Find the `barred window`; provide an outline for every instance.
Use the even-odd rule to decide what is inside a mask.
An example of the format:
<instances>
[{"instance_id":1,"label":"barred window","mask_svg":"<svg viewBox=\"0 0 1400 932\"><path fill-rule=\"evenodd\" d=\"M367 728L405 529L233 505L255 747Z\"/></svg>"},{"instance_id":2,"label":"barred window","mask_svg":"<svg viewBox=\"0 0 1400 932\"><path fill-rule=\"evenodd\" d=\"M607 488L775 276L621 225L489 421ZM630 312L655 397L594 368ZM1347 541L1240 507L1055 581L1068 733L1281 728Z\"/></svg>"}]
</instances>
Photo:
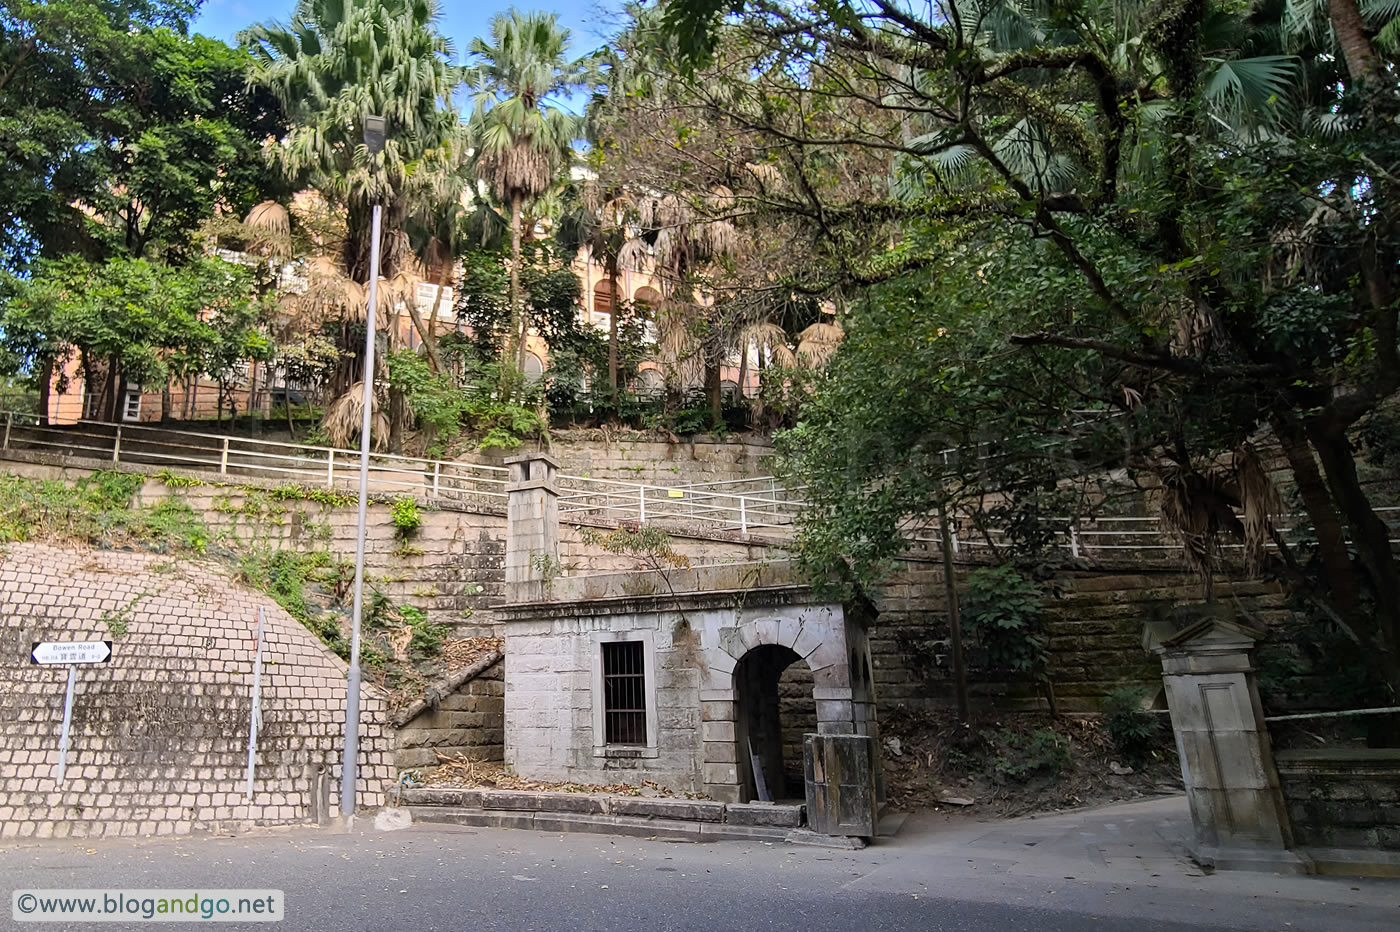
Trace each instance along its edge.
<instances>
[{"instance_id":1,"label":"barred window","mask_svg":"<svg viewBox=\"0 0 1400 932\"><path fill-rule=\"evenodd\" d=\"M647 741L644 653L642 641L602 643L605 739L609 745L645 745Z\"/></svg>"}]
</instances>

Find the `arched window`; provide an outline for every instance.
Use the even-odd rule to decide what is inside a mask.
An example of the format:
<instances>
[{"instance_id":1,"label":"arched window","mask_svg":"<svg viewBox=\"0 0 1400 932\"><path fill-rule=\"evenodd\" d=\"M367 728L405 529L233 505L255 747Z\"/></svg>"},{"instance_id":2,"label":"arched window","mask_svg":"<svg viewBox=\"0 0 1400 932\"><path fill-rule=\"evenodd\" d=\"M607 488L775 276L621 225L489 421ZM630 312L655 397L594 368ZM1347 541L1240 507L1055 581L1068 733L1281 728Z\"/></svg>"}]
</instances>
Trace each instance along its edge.
<instances>
[{"instance_id":1,"label":"arched window","mask_svg":"<svg viewBox=\"0 0 1400 932\"><path fill-rule=\"evenodd\" d=\"M662 296L656 289L648 286L643 286L635 291L633 301L638 313L645 319L654 321L656 309L660 307Z\"/></svg>"},{"instance_id":2,"label":"arched window","mask_svg":"<svg viewBox=\"0 0 1400 932\"><path fill-rule=\"evenodd\" d=\"M604 280L596 284L593 291L593 309L594 313L611 315L613 307L613 299L610 281Z\"/></svg>"},{"instance_id":3,"label":"arched window","mask_svg":"<svg viewBox=\"0 0 1400 932\"><path fill-rule=\"evenodd\" d=\"M664 393L664 377L660 370L652 367L639 370L633 382L633 390L639 397L656 397Z\"/></svg>"},{"instance_id":4,"label":"arched window","mask_svg":"<svg viewBox=\"0 0 1400 932\"><path fill-rule=\"evenodd\" d=\"M527 382L536 383L542 379L544 374L544 363L540 356L532 352L527 352L525 355L524 374Z\"/></svg>"}]
</instances>

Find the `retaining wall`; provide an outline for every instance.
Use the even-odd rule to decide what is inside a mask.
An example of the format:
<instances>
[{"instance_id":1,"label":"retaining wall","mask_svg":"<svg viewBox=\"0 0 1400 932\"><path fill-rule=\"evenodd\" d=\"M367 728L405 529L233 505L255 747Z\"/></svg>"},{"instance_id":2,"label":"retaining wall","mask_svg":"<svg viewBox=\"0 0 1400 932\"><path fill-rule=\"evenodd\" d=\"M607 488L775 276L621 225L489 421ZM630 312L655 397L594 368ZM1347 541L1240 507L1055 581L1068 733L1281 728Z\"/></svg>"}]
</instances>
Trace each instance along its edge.
<instances>
[{"instance_id":1,"label":"retaining wall","mask_svg":"<svg viewBox=\"0 0 1400 932\"><path fill-rule=\"evenodd\" d=\"M0 835L4 838L171 835L257 824L298 823L326 810L324 793L336 799L344 721L345 664L268 598L239 589L219 567L130 552L65 550L34 544L9 544L0 565ZM33 641L113 640L111 662L78 667L65 783L55 781L67 668L30 665L29 654ZM358 801L364 806L382 806L386 784L393 779L392 740L383 695L368 685L363 694ZM258 608L266 609L260 731L253 802L245 800L247 749Z\"/></svg>"},{"instance_id":2,"label":"retaining wall","mask_svg":"<svg viewBox=\"0 0 1400 932\"><path fill-rule=\"evenodd\" d=\"M1296 845L1305 848L1344 849L1365 849L1395 853L1395 866L1400 873L1400 749L1346 748L1321 748L1317 749L1276 751L1275 759Z\"/></svg>"}]
</instances>

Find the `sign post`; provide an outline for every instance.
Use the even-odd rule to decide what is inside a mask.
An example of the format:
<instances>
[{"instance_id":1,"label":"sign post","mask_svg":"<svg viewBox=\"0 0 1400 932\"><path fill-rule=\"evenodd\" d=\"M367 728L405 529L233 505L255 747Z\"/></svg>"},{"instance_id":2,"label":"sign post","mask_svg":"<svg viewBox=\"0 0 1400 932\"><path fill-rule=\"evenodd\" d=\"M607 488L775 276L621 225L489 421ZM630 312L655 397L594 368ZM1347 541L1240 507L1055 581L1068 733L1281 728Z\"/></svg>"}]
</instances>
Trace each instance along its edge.
<instances>
[{"instance_id":1,"label":"sign post","mask_svg":"<svg viewBox=\"0 0 1400 932\"><path fill-rule=\"evenodd\" d=\"M77 665L84 664L107 663L112 656L112 641L100 641L70 642L34 642L31 652L31 663L39 665L64 665L68 667L65 699L56 776L56 784L63 785L65 775Z\"/></svg>"},{"instance_id":2,"label":"sign post","mask_svg":"<svg viewBox=\"0 0 1400 932\"><path fill-rule=\"evenodd\" d=\"M256 639L256 650L253 675L248 752L246 798L250 804L253 798L256 761L256 748L258 731L261 723L260 702L260 682L262 662L264 618L265 610L259 606Z\"/></svg>"}]
</instances>

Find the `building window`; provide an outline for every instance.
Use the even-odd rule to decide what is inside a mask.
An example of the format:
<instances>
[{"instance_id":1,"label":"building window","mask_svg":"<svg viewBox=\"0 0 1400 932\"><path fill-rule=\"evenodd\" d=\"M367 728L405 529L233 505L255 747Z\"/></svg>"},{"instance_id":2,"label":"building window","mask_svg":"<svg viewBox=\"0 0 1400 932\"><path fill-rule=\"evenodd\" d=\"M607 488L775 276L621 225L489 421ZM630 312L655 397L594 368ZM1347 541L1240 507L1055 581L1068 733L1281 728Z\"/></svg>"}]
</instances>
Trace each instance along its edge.
<instances>
[{"instance_id":1,"label":"building window","mask_svg":"<svg viewBox=\"0 0 1400 932\"><path fill-rule=\"evenodd\" d=\"M532 352L525 353L524 368L524 375L527 382L533 384L540 382L544 376L545 366L543 360L536 354Z\"/></svg>"},{"instance_id":2,"label":"building window","mask_svg":"<svg viewBox=\"0 0 1400 932\"><path fill-rule=\"evenodd\" d=\"M122 418L126 421L138 421L140 417L142 395L140 389L128 389L125 395L122 412Z\"/></svg>"},{"instance_id":3,"label":"building window","mask_svg":"<svg viewBox=\"0 0 1400 932\"><path fill-rule=\"evenodd\" d=\"M646 680L643 643L639 641L620 641L602 644L602 677L603 681L605 740L608 745L647 745Z\"/></svg>"}]
</instances>

